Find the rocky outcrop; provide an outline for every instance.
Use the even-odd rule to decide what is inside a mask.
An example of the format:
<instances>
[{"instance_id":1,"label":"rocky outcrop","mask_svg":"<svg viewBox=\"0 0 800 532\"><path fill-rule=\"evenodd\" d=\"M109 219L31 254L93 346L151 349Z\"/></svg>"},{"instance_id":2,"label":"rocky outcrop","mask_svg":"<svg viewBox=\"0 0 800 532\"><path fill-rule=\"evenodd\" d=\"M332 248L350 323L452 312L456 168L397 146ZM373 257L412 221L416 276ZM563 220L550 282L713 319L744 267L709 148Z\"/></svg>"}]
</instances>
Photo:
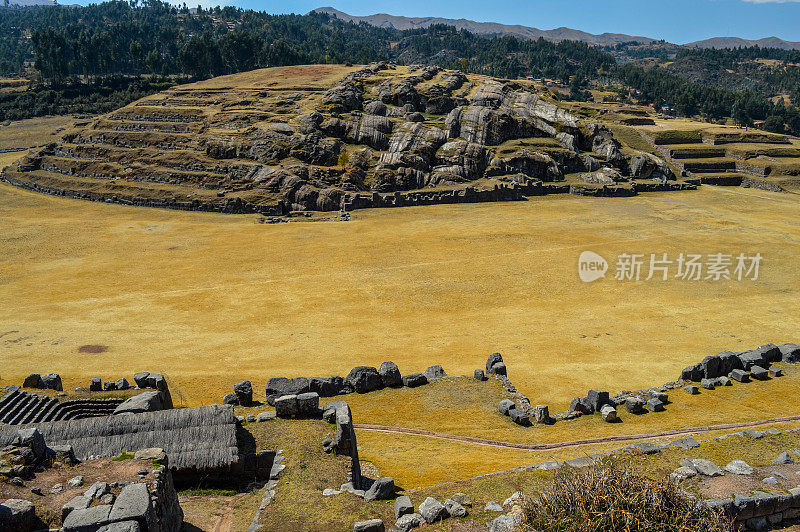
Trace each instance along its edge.
<instances>
[{"instance_id":1,"label":"rocky outcrop","mask_svg":"<svg viewBox=\"0 0 800 532\"><path fill-rule=\"evenodd\" d=\"M372 207L521 200L524 196L566 192L590 196L627 196L654 190L678 190L691 187L665 185L674 178L663 160L644 152L626 160L612 132L605 126L583 123L529 83L469 77L463 73L426 67L401 73L399 69L384 73L372 66L353 71L323 93L317 87L290 91L235 88L213 94L214 105L199 112L186 102L203 102L212 95L192 86L170 89L162 97L142 100L97 120L83 131L69 133L62 141L40 148L3 172L3 179L11 184L54 195L129 205L233 213L260 213L272 218L294 211L326 211ZM619 180L588 176L594 186L542 187L534 183L562 181L565 175L580 172L595 173L603 166L615 168L624 179L637 178L636 186L612 187ZM401 198L375 198L372 193L390 194L400 191L418 191ZM189 201L183 187L207 192ZM472 188L470 182L487 179L481 182L479 191ZM546 138L554 142L513 142ZM160 183L158 188L142 187L141 183ZM510 180L524 186L505 187ZM365 194L355 201L352 194Z\"/></svg>"}]
</instances>

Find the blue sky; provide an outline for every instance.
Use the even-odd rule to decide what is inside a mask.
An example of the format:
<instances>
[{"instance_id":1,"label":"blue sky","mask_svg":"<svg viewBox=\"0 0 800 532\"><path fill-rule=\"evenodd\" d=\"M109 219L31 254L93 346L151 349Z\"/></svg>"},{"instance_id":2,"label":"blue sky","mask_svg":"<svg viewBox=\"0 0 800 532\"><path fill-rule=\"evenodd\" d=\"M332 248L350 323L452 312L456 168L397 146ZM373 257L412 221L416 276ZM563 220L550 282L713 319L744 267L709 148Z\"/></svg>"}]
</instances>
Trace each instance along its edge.
<instances>
[{"instance_id":1,"label":"blue sky","mask_svg":"<svg viewBox=\"0 0 800 532\"><path fill-rule=\"evenodd\" d=\"M605 0L494 0L490 2L481 2L457 0L406 0L402 2L385 0L199 0L202 5L228 4L275 13L306 13L315 8L327 5L354 15L381 13L409 16L433 16L532 26L542 29L551 29L564 26L593 33L613 32L651 37L681 44L715 36L734 36L752 39L775 36L792 41L800 41L800 0ZM197 5L198 0L187 0L188 5Z\"/></svg>"}]
</instances>

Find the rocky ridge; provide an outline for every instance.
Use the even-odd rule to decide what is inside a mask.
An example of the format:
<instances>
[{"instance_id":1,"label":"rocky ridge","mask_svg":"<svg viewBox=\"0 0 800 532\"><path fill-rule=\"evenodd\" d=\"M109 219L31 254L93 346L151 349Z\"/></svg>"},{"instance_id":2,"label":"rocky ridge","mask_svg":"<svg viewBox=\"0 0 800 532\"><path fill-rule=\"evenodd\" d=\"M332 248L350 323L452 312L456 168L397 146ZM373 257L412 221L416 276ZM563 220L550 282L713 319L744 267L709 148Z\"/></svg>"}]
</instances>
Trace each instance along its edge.
<instances>
[{"instance_id":1,"label":"rocky ridge","mask_svg":"<svg viewBox=\"0 0 800 532\"><path fill-rule=\"evenodd\" d=\"M232 82L226 89L208 88L204 83L175 87L98 118L90 126L26 156L2 175L7 182L47 193L120 203L198 210L284 214L290 211L326 211L377 206L519 199L523 195L571 191L582 194L594 188L609 196L608 188L634 181L632 191L679 188L666 161L645 152L623 155L622 146L605 125L584 123L556 104L549 92L539 93L532 83L488 78L432 67L403 67L382 63L353 69L327 89L304 87L270 89L271 81L252 88ZM536 185L564 182L566 175L578 175L583 187L542 187ZM402 191L443 191L424 199L410 194L397 199ZM276 69L254 71L266 81L283 71ZM483 194L503 188L517 192Z\"/></svg>"}]
</instances>

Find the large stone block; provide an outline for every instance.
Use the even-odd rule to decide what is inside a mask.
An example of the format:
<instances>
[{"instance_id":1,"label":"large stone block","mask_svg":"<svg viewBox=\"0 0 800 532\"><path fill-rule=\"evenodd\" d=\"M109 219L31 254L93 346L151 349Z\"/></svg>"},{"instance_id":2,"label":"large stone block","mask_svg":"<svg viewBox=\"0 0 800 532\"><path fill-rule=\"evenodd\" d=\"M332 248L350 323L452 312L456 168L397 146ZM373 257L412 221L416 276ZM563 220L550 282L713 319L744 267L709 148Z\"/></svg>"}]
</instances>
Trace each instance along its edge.
<instances>
[{"instance_id":1,"label":"large stone block","mask_svg":"<svg viewBox=\"0 0 800 532\"><path fill-rule=\"evenodd\" d=\"M24 379L22 387L27 388L35 388L39 389L43 388L42 378L40 374L32 374Z\"/></svg>"},{"instance_id":2,"label":"large stone block","mask_svg":"<svg viewBox=\"0 0 800 532\"><path fill-rule=\"evenodd\" d=\"M136 521L144 525L148 523L151 517L153 511L150 494L146 484L142 483L134 483L124 487L114 503L109 515L109 519L113 521L125 521L129 520Z\"/></svg>"},{"instance_id":3,"label":"large stone block","mask_svg":"<svg viewBox=\"0 0 800 532\"><path fill-rule=\"evenodd\" d=\"M298 417L299 414L298 395L284 395L279 397L275 401L276 415L280 418L290 419Z\"/></svg>"},{"instance_id":4,"label":"large stone block","mask_svg":"<svg viewBox=\"0 0 800 532\"><path fill-rule=\"evenodd\" d=\"M599 412L602 406L610 403L609 394L607 391L602 391L594 389L590 389L588 393L588 399L589 405L592 409L593 412Z\"/></svg>"},{"instance_id":5,"label":"large stone block","mask_svg":"<svg viewBox=\"0 0 800 532\"><path fill-rule=\"evenodd\" d=\"M385 532L385 527L383 521L379 519L373 519L368 521L356 522L353 529L354 532Z\"/></svg>"},{"instance_id":6,"label":"large stone block","mask_svg":"<svg viewBox=\"0 0 800 532\"><path fill-rule=\"evenodd\" d=\"M383 387L402 387L402 377L398 367L394 362L388 361L382 363L378 371Z\"/></svg>"},{"instance_id":7,"label":"large stone block","mask_svg":"<svg viewBox=\"0 0 800 532\"><path fill-rule=\"evenodd\" d=\"M162 392L156 391L146 391L127 399L115 409L114 414L151 412L165 409Z\"/></svg>"},{"instance_id":8,"label":"large stone block","mask_svg":"<svg viewBox=\"0 0 800 532\"><path fill-rule=\"evenodd\" d=\"M309 392L307 393L299 394L297 397L297 401L298 415L301 417L314 417L318 415L319 409L319 395L314 392Z\"/></svg>"},{"instance_id":9,"label":"large stone block","mask_svg":"<svg viewBox=\"0 0 800 532\"><path fill-rule=\"evenodd\" d=\"M354 389L358 393L366 393L377 390L382 387L382 382L381 377L377 369L373 367L363 366L359 366L351 370L347 377L347 381Z\"/></svg>"},{"instance_id":10,"label":"large stone block","mask_svg":"<svg viewBox=\"0 0 800 532\"><path fill-rule=\"evenodd\" d=\"M428 381L424 374L418 373L413 373L415 374L406 375L402 377L403 386L411 388L420 387L418 386L427 385Z\"/></svg>"},{"instance_id":11,"label":"large stone block","mask_svg":"<svg viewBox=\"0 0 800 532\"><path fill-rule=\"evenodd\" d=\"M442 503L431 497L427 497L420 505L418 510L427 524L432 524L447 518L448 514L446 509Z\"/></svg>"},{"instance_id":12,"label":"large stone block","mask_svg":"<svg viewBox=\"0 0 800 532\"><path fill-rule=\"evenodd\" d=\"M424 374L428 381L447 377L446 373L441 365L435 365L429 367L425 370Z\"/></svg>"},{"instance_id":13,"label":"large stone block","mask_svg":"<svg viewBox=\"0 0 800 532\"><path fill-rule=\"evenodd\" d=\"M404 495L396 498L394 505L395 519L398 519L404 515L410 514L414 514L414 507L412 501L409 496Z\"/></svg>"},{"instance_id":14,"label":"large stone block","mask_svg":"<svg viewBox=\"0 0 800 532\"><path fill-rule=\"evenodd\" d=\"M376 480L365 493L364 499L368 501L379 500L387 500L392 499L395 495L396 488L392 477L384 477Z\"/></svg>"},{"instance_id":15,"label":"large stone block","mask_svg":"<svg viewBox=\"0 0 800 532\"><path fill-rule=\"evenodd\" d=\"M7 499L0 506L0 530L12 532L30 532L36 529L37 521L34 504L29 501L20 499Z\"/></svg>"},{"instance_id":16,"label":"large stone block","mask_svg":"<svg viewBox=\"0 0 800 532\"><path fill-rule=\"evenodd\" d=\"M235 384L233 388L237 398L240 405L245 406L250 406L253 401L253 391L251 382L247 380Z\"/></svg>"},{"instance_id":17,"label":"large stone block","mask_svg":"<svg viewBox=\"0 0 800 532\"><path fill-rule=\"evenodd\" d=\"M42 388L49 389L57 391L63 391L63 387L61 378L59 374L52 373L41 376Z\"/></svg>"},{"instance_id":18,"label":"large stone block","mask_svg":"<svg viewBox=\"0 0 800 532\"><path fill-rule=\"evenodd\" d=\"M309 383L308 379L304 377L292 378L276 377L278 378L270 378L267 383L265 392L268 398L271 397L274 399L284 395L297 395L303 393L309 392Z\"/></svg>"},{"instance_id":19,"label":"large stone block","mask_svg":"<svg viewBox=\"0 0 800 532\"><path fill-rule=\"evenodd\" d=\"M504 399L500 401L498 406L498 410L501 414L505 415L509 415L509 411L515 407L514 402L508 399Z\"/></svg>"},{"instance_id":20,"label":"large stone block","mask_svg":"<svg viewBox=\"0 0 800 532\"><path fill-rule=\"evenodd\" d=\"M111 505L101 505L83 509L78 509L71 511L62 525L63 532L95 532L102 526L109 523L109 518L112 507Z\"/></svg>"}]
</instances>

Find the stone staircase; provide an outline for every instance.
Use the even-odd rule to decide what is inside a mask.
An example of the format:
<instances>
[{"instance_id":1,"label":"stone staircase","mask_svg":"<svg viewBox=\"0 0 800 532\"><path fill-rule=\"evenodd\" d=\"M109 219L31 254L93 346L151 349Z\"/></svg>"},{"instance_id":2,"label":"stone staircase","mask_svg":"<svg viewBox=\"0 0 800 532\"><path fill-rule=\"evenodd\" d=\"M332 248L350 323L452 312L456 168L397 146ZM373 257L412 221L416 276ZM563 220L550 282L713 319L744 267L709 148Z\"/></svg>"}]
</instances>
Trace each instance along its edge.
<instances>
[{"instance_id":1,"label":"stone staircase","mask_svg":"<svg viewBox=\"0 0 800 532\"><path fill-rule=\"evenodd\" d=\"M16 386L6 387L7 392L0 400L0 424L17 425L54 421L69 420L111 415L123 399L90 399L70 400L61 402L54 398L27 392Z\"/></svg>"}]
</instances>

